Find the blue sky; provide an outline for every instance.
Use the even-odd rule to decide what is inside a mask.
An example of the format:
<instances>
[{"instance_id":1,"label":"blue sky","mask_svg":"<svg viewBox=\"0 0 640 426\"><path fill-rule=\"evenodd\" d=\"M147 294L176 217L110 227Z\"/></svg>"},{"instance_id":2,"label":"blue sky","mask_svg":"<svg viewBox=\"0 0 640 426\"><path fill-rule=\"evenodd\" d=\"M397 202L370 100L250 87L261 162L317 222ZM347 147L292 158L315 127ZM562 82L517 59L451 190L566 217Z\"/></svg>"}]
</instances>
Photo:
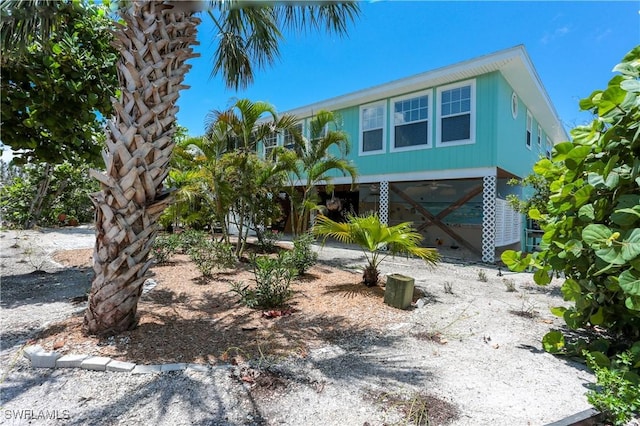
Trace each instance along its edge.
<instances>
[{"instance_id":1,"label":"blue sky","mask_svg":"<svg viewBox=\"0 0 640 426\"><path fill-rule=\"evenodd\" d=\"M589 121L589 114L579 112L578 101L594 90L604 88L613 75L611 70L629 50L640 43L640 1L588 1L518 2L494 1L461 2L405 1L383 1L361 2L362 15L351 27L346 38L319 33L289 34L281 47L281 57L273 67L257 71L254 84L244 91L225 90L221 77L210 78L214 33L208 16L203 16L199 31L201 57L191 60L193 67L184 82L192 87L182 92L179 101L178 123L189 129L189 135L196 136L204 133L204 122L207 112L228 107L232 97L271 102L280 112L494 52L523 43L566 129Z\"/></svg>"}]
</instances>

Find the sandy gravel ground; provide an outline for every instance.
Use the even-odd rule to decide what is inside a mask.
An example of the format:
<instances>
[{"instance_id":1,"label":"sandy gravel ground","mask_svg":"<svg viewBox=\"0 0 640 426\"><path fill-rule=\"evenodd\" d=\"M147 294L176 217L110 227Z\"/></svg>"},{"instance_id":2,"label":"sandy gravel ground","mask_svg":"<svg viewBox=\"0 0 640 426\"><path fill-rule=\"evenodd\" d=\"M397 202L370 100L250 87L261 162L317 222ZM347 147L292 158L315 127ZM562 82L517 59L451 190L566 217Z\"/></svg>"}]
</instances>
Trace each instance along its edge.
<instances>
[{"instance_id":1,"label":"sandy gravel ground","mask_svg":"<svg viewBox=\"0 0 640 426\"><path fill-rule=\"evenodd\" d=\"M158 375L137 375L69 370L32 369L20 354L20 348L41 329L83 308L69 302L70 298L84 294L87 285L77 286L79 275L89 272L62 267L51 260L53 252L93 246L93 230L86 228L0 233L0 258L2 270L0 313L2 321L0 424L219 425L263 424L274 425L362 425L405 424L400 399L417 400L417 395L430 394L456 414L442 423L454 425L544 425L589 408L584 394L594 377L580 364L541 352L540 339L550 328L561 328L562 322L549 314L549 307L563 304L557 283L545 288L536 287L530 274L515 274L480 265L448 261L430 271L413 259L395 258L383 264L382 273L402 273L412 276L425 293L424 306L411 312L406 321L389 326L382 334L365 335L312 350L307 357L275 361L265 360L249 366L217 366L206 373L193 371ZM346 268L362 266L362 253L337 246L319 249L321 261ZM257 389L237 378L260 371L266 385ZM55 422L45 418L24 420L28 417L58 416ZM484 271L488 282L478 281L479 271ZM514 292L507 292L505 280L516 287Z\"/></svg>"}]
</instances>

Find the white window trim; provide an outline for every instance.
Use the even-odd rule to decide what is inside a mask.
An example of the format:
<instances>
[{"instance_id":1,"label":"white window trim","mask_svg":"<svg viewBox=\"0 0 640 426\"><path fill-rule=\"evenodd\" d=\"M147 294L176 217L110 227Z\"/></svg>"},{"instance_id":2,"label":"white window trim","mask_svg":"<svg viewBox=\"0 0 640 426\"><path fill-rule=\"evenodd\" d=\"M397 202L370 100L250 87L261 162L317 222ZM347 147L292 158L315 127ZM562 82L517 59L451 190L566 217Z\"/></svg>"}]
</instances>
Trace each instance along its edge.
<instances>
[{"instance_id":1,"label":"white window trim","mask_svg":"<svg viewBox=\"0 0 640 426\"><path fill-rule=\"evenodd\" d=\"M526 120L525 142L525 144L526 148L530 150L532 149L533 140L533 132L532 134L533 126L533 118L531 113L527 109ZM527 134L531 135L530 136L529 140L527 142Z\"/></svg>"},{"instance_id":2,"label":"white window trim","mask_svg":"<svg viewBox=\"0 0 640 426\"><path fill-rule=\"evenodd\" d=\"M285 130L278 135L278 146L286 147L285 143L285 139L287 131ZM300 125L301 127L301 135L306 138L305 133L306 127L306 120L302 119L295 125Z\"/></svg>"},{"instance_id":3,"label":"white window trim","mask_svg":"<svg viewBox=\"0 0 640 426\"><path fill-rule=\"evenodd\" d=\"M386 152L386 146L387 124L388 120L387 109L387 101L385 100L362 105L359 108L359 114L358 118L359 134L358 136L359 144L358 148L359 152L359 156L363 156L380 154ZM382 140L382 147L380 150L370 151L363 151L363 144L362 111L368 108L377 107L382 105L383 111Z\"/></svg>"},{"instance_id":4,"label":"white window trim","mask_svg":"<svg viewBox=\"0 0 640 426\"><path fill-rule=\"evenodd\" d=\"M432 89L422 91L404 95L390 99L390 111L391 111L389 119L391 128L390 135L390 139L389 152L399 152L426 149L432 148L431 132L432 126L432 107L433 103L432 98L433 98ZM394 116L395 112L395 103L403 100L416 98L424 95L428 95L427 115L427 119L410 122L414 123L427 121L427 143L424 145L420 145L396 148L395 145L395 129L396 125Z\"/></svg>"},{"instance_id":5,"label":"white window trim","mask_svg":"<svg viewBox=\"0 0 640 426\"><path fill-rule=\"evenodd\" d=\"M547 135L546 139L545 156L550 159L552 155L553 145L553 144L550 138Z\"/></svg>"},{"instance_id":6,"label":"white window trim","mask_svg":"<svg viewBox=\"0 0 640 426\"><path fill-rule=\"evenodd\" d=\"M472 79L440 87L437 88L435 100L436 104L436 118L435 122L436 128L436 147L446 147L464 145L475 144L476 140L476 80ZM441 96L442 92L448 90L470 85L471 98L470 125L470 138L466 140L443 142L441 140L442 136L441 131L441 121L442 117L441 110L442 109Z\"/></svg>"}]
</instances>

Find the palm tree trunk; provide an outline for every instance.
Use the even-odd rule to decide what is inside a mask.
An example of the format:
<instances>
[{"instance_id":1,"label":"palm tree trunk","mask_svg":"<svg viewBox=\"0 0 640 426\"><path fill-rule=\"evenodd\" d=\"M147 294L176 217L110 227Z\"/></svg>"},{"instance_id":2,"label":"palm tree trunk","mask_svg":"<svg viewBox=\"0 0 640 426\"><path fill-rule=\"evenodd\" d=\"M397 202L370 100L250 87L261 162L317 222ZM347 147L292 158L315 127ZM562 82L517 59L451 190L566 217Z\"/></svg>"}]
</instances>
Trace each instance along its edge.
<instances>
[{"instance_id":1,"label":"palm tree trunk","mask_svg":"<svg viewBox=\"0 0 640 426\"><path fill-rule=\"evenodd\" d=\"M92 176L101 182L101 191L91 196L96 208L96 241L94 253L94 277L84 320L85 331L91 334L111 334L130 329L136 325L137 304L152 261L148 255L158 229L157 219L171 200L171 191L164 188L162 183L168 173L168 165L174 144L172 140L177 110L176 103L184 78L190 67L184 61L195 56L191 47L195 43L196 26L201 21L189 13L172 13L172 6L160 1L133 1L122 15L126 25L118 27L116 45L122 56L117 66L122 92L119 99L113 99L116 116L108 123L107 148L103 155L106 168L105 172L91 171Z\"/></svg>"}]
</instances>

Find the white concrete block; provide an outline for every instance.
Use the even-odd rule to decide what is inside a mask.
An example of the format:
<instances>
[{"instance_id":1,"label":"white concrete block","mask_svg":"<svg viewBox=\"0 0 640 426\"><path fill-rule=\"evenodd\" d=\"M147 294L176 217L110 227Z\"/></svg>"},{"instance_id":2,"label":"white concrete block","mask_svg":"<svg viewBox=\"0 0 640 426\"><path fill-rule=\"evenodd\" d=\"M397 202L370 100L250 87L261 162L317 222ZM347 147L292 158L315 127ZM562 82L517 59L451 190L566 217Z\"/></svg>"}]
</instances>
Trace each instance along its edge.
<instances>
[{"instance_id":1,"label":"white concrete block","mask_svg":"<svg viewBox=\"0 0 640 426\"><path fill-rule=\"evenodd\" d=\"M209 371L209 367L207 365L197 364L187 364L187 370L189 370L201 372L207 372Z\"/></svg>"},{"instance_id":2,"label":"white concrete block","mask_svg":"<svg viewBox=\"0 0 640 426\"><path fill-rule=\"evenodd\" d=\"M61 357L56 361L56 368L79 368L84 360L88 358L88 355L73 354L69 354Z\"/></svg>"},{"instance_id":3,"label":"white concrete block","mask_svg":"<svg viewBox=\"0 0 640 426\"><path fill-rule=\"evenodd\" d=\"M36 353L45 352L41 345L31 345L30 346L26 346L23 350L23 356L28 359L31 360L31 356Z\"/></svg>"},{"instance_id":4,"label":"white concrete block","mask_svg":"<svg viewBox=\"0 0 640 426\"><path fill-rule=\"evenodd\" d=\"M173 363L171 364L165 364L161 366L161 372L180 371L184 370L188 367L186 363Z\"/></svg>"},{"instance_id":5,"label":"white concrete block","mask_svg":"<svg viewBox=\"0 0 640 426\"><path fill-rule=\"evenodd\" d=\"M160 373L161 371L161 365L136 365L134 369L130 372L133 374L141 374L156 373Z\"/></svg>"},{"instance_id":6,"label":"white concrete block","mask_svg":"<svg viewBox=\"0 0 640 426\"><path fill-rule=\"evenodd\" d=\"M80 367L87 370L104 371L106 370L106 365L113 360L110 359L112 358L96 356L92 356L83 360Z\"/></svg>"},{"instance_id":7,"label":"white concrete block","mask_svg":"<svg viewBox=\"0 0 640 426\"><path fill-rule=\"evenodd\" d=\"M106 371L121 372L131 372L136 366L136 364L134 363L112 360L111 362L106 365Z\"/></svg>"},{"instance_id":8,"label":"white concrete block","mask_svg":"<svg viewBox=\"0 0 640 426\"><path fill-rule=\"evenodd\" d=\"M32 354L30 359L32 367L37 368L55 368L57 359L61 357L61 354L54 352L39 352Z\"/></svg>"}]
</instances>

